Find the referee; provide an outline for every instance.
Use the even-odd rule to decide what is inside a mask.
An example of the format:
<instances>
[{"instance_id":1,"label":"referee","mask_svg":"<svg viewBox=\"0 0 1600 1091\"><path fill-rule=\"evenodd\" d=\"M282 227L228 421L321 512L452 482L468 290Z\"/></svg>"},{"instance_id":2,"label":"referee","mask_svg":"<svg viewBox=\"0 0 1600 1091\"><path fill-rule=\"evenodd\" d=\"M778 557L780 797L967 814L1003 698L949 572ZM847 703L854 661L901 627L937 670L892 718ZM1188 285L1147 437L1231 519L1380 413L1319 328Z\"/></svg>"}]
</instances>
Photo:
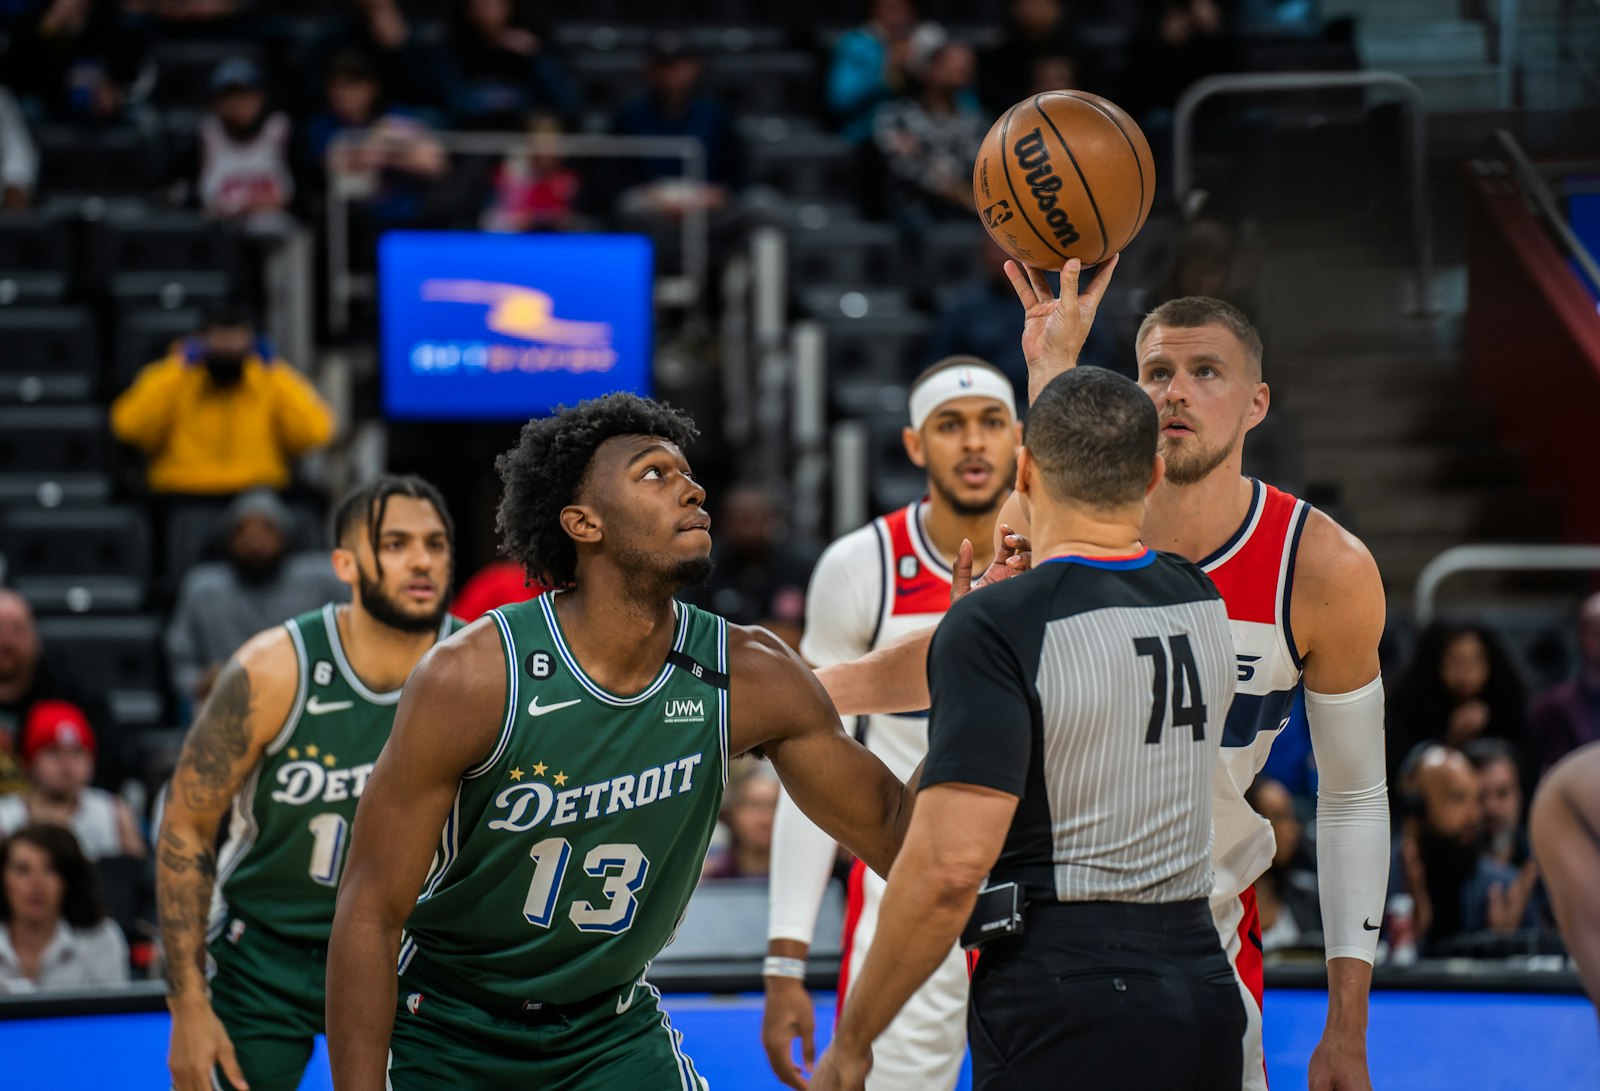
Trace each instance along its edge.
<instances>
[{"instance_id":1,"label":"referee","mask_svg":"<svg viewBox=\"0 0 1600 1091\"><path fill-rule=\"evenodd\" d=\"M1029 412L1016 472L1033 531L1035 570L961 599L941 622L930 651L930 743L913 820L883 898L878 932L897 941L874 945L849 996L833 1041L812 1082L812 1091L859 1091L871 1066L870 1044L956 941L986 940L972 983L968 1020L975 1091L1033 1086L1207 1091L1240 1085L1245 1011L1206 904L1212 885L1210 783L1234 686L1235 659L1228 621L1220 595L1198 568L1176 557L1146 550L1140 541L1145 499L1162 477L1156 409L1136 384L1105 370L1081 367L1053 379Z\"/></svg>"}]
</instances>

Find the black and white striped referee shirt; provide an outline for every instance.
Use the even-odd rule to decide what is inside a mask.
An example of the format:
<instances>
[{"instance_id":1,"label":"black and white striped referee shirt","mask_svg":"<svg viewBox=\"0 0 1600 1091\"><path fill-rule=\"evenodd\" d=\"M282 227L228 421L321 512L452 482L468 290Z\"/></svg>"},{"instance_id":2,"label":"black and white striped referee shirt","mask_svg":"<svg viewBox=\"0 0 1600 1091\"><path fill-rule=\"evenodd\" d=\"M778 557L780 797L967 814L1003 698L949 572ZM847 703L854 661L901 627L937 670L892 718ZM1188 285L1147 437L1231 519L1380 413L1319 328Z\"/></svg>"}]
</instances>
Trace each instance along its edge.
<instances>
[{"instance_id":1,"label":"black and white striped referee shirt","mask_svg":"<svg viewBox=\"0 0 1600 1091\"><path fill-rule=\"evenodd\" d=\"M1146 551L1126 558L1055 557L1023 575L969 595L954 606L936 631L929 658L931 705L928 756L920 784L969 783L1018 795L1020 802L990 882L1019 881L1031 900L1161 903L1208 897L1211 892L1211 784L1237 671L1227 614L1218 591L1198 568L1174 555Z\"/></svg>"}]
</instances>

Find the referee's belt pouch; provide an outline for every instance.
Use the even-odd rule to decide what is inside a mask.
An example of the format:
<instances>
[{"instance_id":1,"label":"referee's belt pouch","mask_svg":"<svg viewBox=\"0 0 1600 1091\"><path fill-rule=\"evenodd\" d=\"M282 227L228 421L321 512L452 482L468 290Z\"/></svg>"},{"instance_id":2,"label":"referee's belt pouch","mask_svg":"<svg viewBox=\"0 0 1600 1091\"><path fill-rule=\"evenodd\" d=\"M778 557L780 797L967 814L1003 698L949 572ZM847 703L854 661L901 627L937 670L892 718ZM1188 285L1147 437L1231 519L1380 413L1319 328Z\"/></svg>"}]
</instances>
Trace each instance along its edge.
<instances>
[{"instance_id":1,"label":"referee's belt pouch","mask_svg":"<svg viewBox=\"0 0 1600 1091\"><path fill-rule=\"evenodd\" d=\"M999 938L1019 935L1023 932L1024 916L1024 901L1021 888L1017 882L1007 882L985 888L979 892L973 911L960 937L961 948L971 951Z\"/></svg>"}]
</instances>

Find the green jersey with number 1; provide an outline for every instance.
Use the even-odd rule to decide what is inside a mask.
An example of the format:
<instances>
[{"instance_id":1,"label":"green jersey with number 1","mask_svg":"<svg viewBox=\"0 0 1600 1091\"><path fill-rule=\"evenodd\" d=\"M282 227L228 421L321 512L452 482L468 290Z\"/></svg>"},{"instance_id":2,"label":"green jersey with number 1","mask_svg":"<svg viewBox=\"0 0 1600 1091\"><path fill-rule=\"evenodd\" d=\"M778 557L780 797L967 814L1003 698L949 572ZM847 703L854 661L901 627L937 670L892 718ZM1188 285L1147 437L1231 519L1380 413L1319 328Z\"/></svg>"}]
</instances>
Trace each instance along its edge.
<instances>
[{"instance_id":1,"label":"green jersey with number 1","mask_svg":"<svg viewBox=\"0 0 1600 1091\"><path fill-rule=\"evenodd\" d=\"M564 639L554 607L559 595L493 610L505 659L507 694L499 743L462 781L401 949L401 973L417 962L510 1000L573 1003L635 980L671 937L697 884L725 788L728 752L728 640L725 620L679 603L674 646L653 682L631 697L610 693L586 675Z\"/></svg>"},{"instance_id":2,"label":"green jersey with number 1","mask_svg":"<svg viewBox=\"0 0 1600 1091\"><path fill-rule=\"evenodd\" d=\"M334 603L284 623L295 649L299 676L295 699L284 724L234 799L227 840L220 851L211 918L211 939L216 937L230 917L243 917L287 939L325 946L331 930L337 887L358 800L374 764L390 734L401 691L374 693L355 674L340 640ZM448 615L441 624L440 639L459 629L463 623Z\"/></svg>"}]
</instances>

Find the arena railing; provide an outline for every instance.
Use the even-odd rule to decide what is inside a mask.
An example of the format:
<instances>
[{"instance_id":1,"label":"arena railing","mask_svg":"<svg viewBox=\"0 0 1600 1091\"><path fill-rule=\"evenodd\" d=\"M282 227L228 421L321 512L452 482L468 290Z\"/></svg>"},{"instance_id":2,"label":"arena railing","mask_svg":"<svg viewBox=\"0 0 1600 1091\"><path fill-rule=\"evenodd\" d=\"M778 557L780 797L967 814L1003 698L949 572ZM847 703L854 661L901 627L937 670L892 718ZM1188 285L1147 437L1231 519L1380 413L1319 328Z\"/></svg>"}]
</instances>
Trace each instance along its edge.
<instances>
[{"instance_id":1,"label":"arena railing","mask_svg":"<svg viewBox=\"0 0 1600 1091\"><path fill-rule=\"evenodd\" d=\"M1378 71L1247 73L1210 76L1196 81L1181 95L1174 113L1173 186L1181 204L1193 189L1193 122L1196 111L1206 100L1223 95L1274 94L1335 89L1380 88L1396 91L1408 105L1409 124L1407 129L1411 220L1417 267L1416 297L1413 310L1419 317L1431 314L1432 244L1426 184L1427 123L1423 97L1417 85L1399 74Z\"/></svg>"},{"instance_id":2,"label":"arena railing","mask_svg":"<svg viewBox=\"0 0 1600 1091\"><path fill-rule=\"evenodd\" d=\"M697 139L686 137L644 137L591 134L535 135L519 132L475 132L435 131L428 134L452 156L500 156L520 151L581 159L675 159L683 161L683 179L697 184L706 182L705 150ZM330 331L339 336L349 328L350 306L357 299L374 297L373 278L353 272L348 205L362 194L332 173L326 199L328 266L328 316ZM705 209L692 204L681 219L683 269L656 277L656 301L663 306L690 308L699 302L708 253L708 221ZM359 133L335 137L331 149L361 142Z\"/></svg>"},{"instance_id":3,"label":"arena railing","mask_svg":"<svg viewBox=\"0 0 1600 1091\"><path fill-rule=\"evenodd\" d=\"M1502 129L1495 132L1493 138L1505 155L1517 185L1569 257L1583 272L1595 292L1600 294L1600 263L1573 231L1547 181L1531 162L1517 140L1509 131Z\"/></svg>"},{"instance_id":4,"label":"arena railing","mask_svg":"<svg viewBox=\"0 0 1600 1091\"><path fill-rule=\"evenodd\" d=\"M1418 577L1413 600L1418 626L1425 625L1432 620L1435 612L1435 601L1440 585L1452 576L1471 571L1600 571L1600 545L1551 544L1547 545L1509 544L1477 544L1452 547L1439 554L1425 565Z\"/></svg>"},{"instance_id":5,"label":"arena railing","mask_svg":"<svg viewBox=\"0 0 1600 1091\"><path fill-rule=\"evenodd\" d=\"M1558 26L1559 55L1562 60L1569 62L1588 85L1591 93L1600 99L1600 68L1574 44L1579 38L1576 32L1576 22L1580 8L1584 9L1584 14L1591 19L1600 15L1600 0L1562 0Z\"/></svg>"}]
</instances>

